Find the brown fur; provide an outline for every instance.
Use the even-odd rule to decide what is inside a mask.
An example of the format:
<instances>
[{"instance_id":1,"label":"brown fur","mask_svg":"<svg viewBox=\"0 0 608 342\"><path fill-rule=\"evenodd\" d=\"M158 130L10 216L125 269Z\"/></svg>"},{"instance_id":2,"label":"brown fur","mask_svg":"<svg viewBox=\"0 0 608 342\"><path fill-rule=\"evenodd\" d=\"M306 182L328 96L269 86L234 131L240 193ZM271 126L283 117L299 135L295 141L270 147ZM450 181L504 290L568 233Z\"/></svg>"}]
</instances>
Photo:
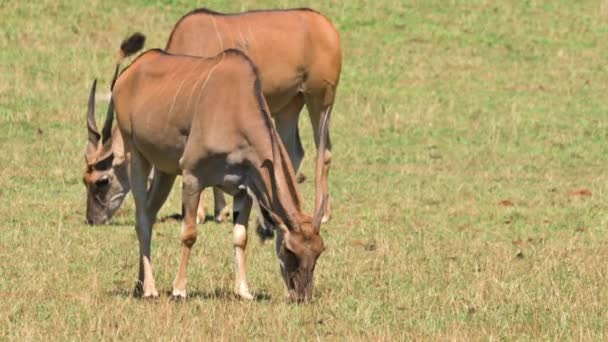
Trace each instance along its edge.
<instances>
[{"instance_id":1,"label":"brown fur","mask_svg":"<svg viewBox=\"0 0 608 342\"><path fill-rule=\"evenodd\" d=\"M175 26L167 43L166 50L172 53L208 57L215 56L224 49L233 48L241 50L247 54L258 67L263 87L263 92L276 123L279 134L285 145L294 169L298 171L304 155L298 130L299 113L303 105L307 106L315 134L315 143L319 146L320 124L323 114L330 111L333 105L341 69L341 51L339 33L327 18L311 9L266 10L232 14L224 14L205 9L197 9L182 17ZM316 179L317 193L328 193L327 179L331 160L331 143L328 136L325 149L317 152L323 156ZM324 221L330 218L330 208L329 204ZM322 198L317 196L315 204L320 205Z\"/></svg>"},{"instance_id":2,"label":"brown fur","mask_svg":"<svg viewBox=\"0 0 608 342\"><path fill-rule=\"evenodd\" d=\"M158 50L152 50L143 54L118 77L112 96L125 149L130 155L130 182L136 206L136 228L140 246L140 284L144 296L157 296L157 292L152 274L150 256L151 228L158 210L166 199L176 175L183 175L183 195L184 219L182 233L182 255L173 290L174 296L185 296L186 267L191 249L196 240L196 214L201 192L205 187L216 186L235 196L234 208L237 213L233 240L237 265L235 293L244 298L252 298L247 287L245 272L246 229L250 210L253 203L248 194L254 195L256 202L279 228L277 238L277 250L284 279L292 298L296 300L309 300L312 294L313 273L316 260L324 248L319 232L324 206L319 206L314 218L303 211L301 197L296 186L295 175L287 154L272 123L260 87L260 81L253 63L241 51L229 50L210 59L171 55ZM152 166L156 170L153 182L148 190L147 177Z\"/></svg>"},{"instance_id":3,"label":"brown fur","mask_svg":"<svg viewBox=\"0 0 608 342\"><path fill-rule=\"evenodd\" d=\"M198 9L184 16L175 26L167 44L167 49L172 53L211 57L217 55L225 48L242 49L259 67L259 75L263 84L262 91L270 106L280 137L285 145L293 168L298 171L304 155L298 128L299 111L307 104L315 135L315 142L319 146L320 124L323 114L331 111L340 74L341 60L340 40L337 32L330 21L314 10L302 9L256 11L234 14L223 14L205 9ZM87 221L93 224L105 223L110 219L129 191L127 173L121 171L128 161L129 155L122 152L122 137L115 129L111 138L118 141L110 145L116 149L114 154L121 157L114 160L113 164L116 169L94 174L84 174L88 193ZM327 179L331 160L331 143L328 136L325 148L318 148L316 179L318 194L328 193ZM214 218L219 222L224 221L229 213L224 197L219 189L214 188ZM121 45L120 59L141 47L145 38L139 34L135 34ZM97 159L96 155L108 153L95 143L87 149L88 159ZM108 192L95 186L95 180L106 177L110 182ZM206 217L202 199L197 213L200 222ZM326 214L322 221L328 221L330 214L330 206L328 201ZM318 195L315 202L319 207L322 199ZM104 128L104 135L110 131Z\"/></svg>"}]
</instances>

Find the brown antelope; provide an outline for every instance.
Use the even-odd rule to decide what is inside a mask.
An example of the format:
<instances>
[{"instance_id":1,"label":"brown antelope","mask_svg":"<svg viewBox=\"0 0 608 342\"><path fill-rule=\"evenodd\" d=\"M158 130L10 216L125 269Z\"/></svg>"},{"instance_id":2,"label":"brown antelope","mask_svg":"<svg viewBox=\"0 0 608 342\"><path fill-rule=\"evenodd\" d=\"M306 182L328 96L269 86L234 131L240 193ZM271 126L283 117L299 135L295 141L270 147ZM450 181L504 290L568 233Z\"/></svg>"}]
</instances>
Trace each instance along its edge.
<instances>
[{"instance_id":1,"label":"brown antelope","mask_svg":"<svg viewBox=\"0 0 608 342\"><path fill-rule=\"evenodd\" d=\"M275 121L277 130L288 152L293 168L297 172L304 156L299 134L298 123L300 110L306 104L315 135L315 142L319 148L321 114L332 109L341 68L341 51L339 34L330 21L319 13L309 9L255 11L238 14L223 14L204 9L197 9L182 17L175 26L165 49L171 53L207 57L212 57L229 48L242 50L257 64L262 82L262 89ZM129 191L126 167L128 156L122 150L122 138L118 130L113 130L111 137L115 155L114 164L98 170L88 161L86 169L96 171L94 175L84 177L88 191L87 221L96 225L108 221ZM331 159L331 143L328 135L323 159L318 161L323 167L323 171L315 180L318 194L328 194L327 180ZM214 218L219 222L227 218L228 210L223 194L214 187ZM91 149L86 161L93 160L103 147L99 146L94 119L89 119L89 146L94 145L98 149ZM329 200L323 221L329 220L331 210ZM198 213L199 221L205 217L202 201ZM315 204L319 207L322 197L315 198Z\"/></svg>"},{"instance_id":2,"label":"brown antelope","mask_svg":"<svg viewBox=\"0 0 608 342\"><path fill-rule=\"evenodd\" d=\"M182 200L184 212L181 235L182 251L177 274L173 284L173 297L186 297L186 269L191 249L197 238L196 215L201 192L205 187L215 186L234 196L233 213L234 225L233 242L236 265L235 294L246 299L252 299L246 280L245 254L248 220L252 205L257 204L264 221L277 228L276 250L280 261L281 272L291 298L297 301L308 301L311 297L315 264L324 247L319 233L326 201L325 196L316 209L314 217L303 211L301 196L296 186L295 174L283 145L273 125L262 92L257 70L252 61L243 53L235 49L225 51L214 57L208 58L173 55L160 50L149 50L138 57L117 79L112 91L112 96L104 130L109 132L115 107L118 125L124 140L124 150L129 153L130 185L136 205L136 229L140 249L138 286L144 297L157 296L150 260L151 230L158 210L166 199L177 174L182 176ZM321 127L320 152L325 144L329 115L327 109ZM153 166L155 171L151 187L147 187L148 175ZM94 85L88 103L94 103ZM316 170L317 176L323 171L321 162ZM325 156L319 153L317 158L322 160Z\"/></svg>"},{"instance_id":3,"label":"brown antelope","mask_svg":"<svg viewBox=\"0 0 608 342\"><path fill-rule=\"evenodd\" d=\"M299 113L306 104L314 132L315 140L318 150L320 139L320 121L324 113L332 109L341 69L341 49L338 31L326 17L311 9L268 10L256 11L234 14L224 14L205 9L197 9L183 16L174 27L167 44L165 50L171 53L207 57L212 57L226 49L233 48L245 52L258 67L262 84L262 90L276 124L276 128L283 142L295 171L299 170L304 154L300 139L298 125ZM320 177L316 179L317 195L315 202L318 207L322 199L321 194L328 194L327 178L331 161L331 143L328 136L323 153L323 159L319 159L323 169ZM328 202L323 221L329 220L331 208Z\"/></svg>"},{"instance_id":4,"label":"brown antelope","mask_svg":"<svg viewBox=\"0 0 608 342\"><path fill-rule=\"evenodd\" d=\"M88 142L85 151L86 168L83 177L83 182L87 189L86 222L95 225L107 223L123 202L130 189L128 174L129 153L125 153L123 145L123 139L118 127L111 129L107 121L103 131L103 137L99 132L95 120L94 103L89 102L87 117ZM146 37L140 34L135 34L122 43L121 54L117 63L118 66L124 58L140 50L143 46ZM221 190L214 188L214 196L216 207L214 214L215 220L219 222L226 220L229 213ZM202 222L206 216L202 200L201 200L197 216L197 221Z\"/></svg>"}]
</instances>

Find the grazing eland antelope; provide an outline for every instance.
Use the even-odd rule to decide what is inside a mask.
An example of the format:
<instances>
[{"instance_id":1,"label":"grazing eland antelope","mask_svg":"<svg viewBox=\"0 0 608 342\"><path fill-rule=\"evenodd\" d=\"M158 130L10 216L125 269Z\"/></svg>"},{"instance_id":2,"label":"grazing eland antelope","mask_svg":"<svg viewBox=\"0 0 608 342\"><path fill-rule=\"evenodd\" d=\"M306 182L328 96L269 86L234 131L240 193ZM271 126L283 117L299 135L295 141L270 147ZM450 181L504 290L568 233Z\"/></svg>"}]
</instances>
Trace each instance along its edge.
<instances>
[{"instance_id":1,"label":"grazing eland antelope","mask_svg":"<svg viewBox=\"0 0 608 342\"><path fill-rule=\"evenodd\" d=\"M118 127L111 128L112 122L106 122L102 131L103 135L99 133L95 120L95 109L92 96L88 104L87 119L87 125L88 139L85 151L85 158L86 166L83 177L83 182L87 190L86 220L88 224L97 225L107 223L122 204L124 199L130 190L128 168L129 154L124 151L123 139ZM117 69L124 59L140 50L144 45L145 37L138 33L123 41L120 55L117 64ZM214 188L215 205L220 207L214 213L215 220L219 222L224 221L229 213L221 190ZM202 222L205 218L205 208L201 199L197 215L197 221ZM95 91L96 85L94 83L92 91Z\"/></svg>"},{"instance_id":2,"label":"grazing eland antelope","mask_svg":"<svg viewBox=\"0 0 608 342\"><path fill-rule=\"evenodd\" d=\"M243 52L232 49L210 58L173 55L160 50L150 50L142 54L120 74L114 85L106 122L112 123L115 108L118 125L124 141L124 150L129 153L130 185L136 205L136 230L140 248L138 289L145 298L158 296L151 268L151 239L152 227L158 210L166 199L177 174L182 176L182 201L184 212L181 235L182 252L172 294L178 298L186 297L186 271L191 249L197 239L196 216L201 191L206 187L215 186L234 196L233 213L233 245L236 264L235 294L245 299L253 299L247 284L245 258L249 214L255 202L264 221L277 228L276 247L282 275L290 296L295 302L307 301L311 298L315 265L325 246L319 232L328 197L319 195L322 199L312 216L304 212L301 196L296 186L296 177L284 147L272 123L255 65ZM324 148L330 111L326 110L321 126L320 149ZM151 187L147 186L148 176L153 166L155 171ZM94 82L89 103L94 103ZM323 171L320 163L316 170L317 175ZM319 153L317 159L323 159L324 155Z\"/></svg>"},{"instance_id":3,"label":"grazing eland antelope","mask_svg":"<svg viewBox=\"0 0 608 342\"><path fill-rule=\"evenodd\" d=\"M224 50L231 48L240 50L246 53L258 67L262 84L262 90L276 124L276 128L288 153L294 170L298 172L304 155L304 151L301 144L298 125L299 114L304 105L307 106L314 133L316 146L319 152L320 140L320 123L324 113L332 109L340 75L342 58L339 33L327 18L314 10L313 9L263 10L232 14L219 13L206 9L197 9L187 14L178 21L170 35L165 50L171 53L207 57L212 57ZM328 135L324 150L320 150L324 157L318 160L322 167L322 172L315 181L318 192L315 201L317 208L322 200L321 194L328 194L328 176L331 160L331 143ZM216 213L225 202L220 198L221 194L216 193ZM330 218L330 204L328 200L323 222Z\"/></svg>"},{"instance_id":4,"label":"grazing eland antelope","mask_svg":"<svg viewBox=\"0 0 608 342\"><path fill-rule=\"evenodd\" d=\"M123 140L117 127L112 131L112 122L106 120L101 135L95 121L95 100L96 82L94 82L89 98L87 116L87 125L88 139L85 151L85 158L86 166L83 177L83 183L87 189L86 222L90 224L102 224L107 223L120 206L130 190L128 170L129 155L124 151ZM121 61L140 50L144 46L145 38L142 34L135 34L122 43L116 67L117 74Z\"/></svg>"}]
</instances>

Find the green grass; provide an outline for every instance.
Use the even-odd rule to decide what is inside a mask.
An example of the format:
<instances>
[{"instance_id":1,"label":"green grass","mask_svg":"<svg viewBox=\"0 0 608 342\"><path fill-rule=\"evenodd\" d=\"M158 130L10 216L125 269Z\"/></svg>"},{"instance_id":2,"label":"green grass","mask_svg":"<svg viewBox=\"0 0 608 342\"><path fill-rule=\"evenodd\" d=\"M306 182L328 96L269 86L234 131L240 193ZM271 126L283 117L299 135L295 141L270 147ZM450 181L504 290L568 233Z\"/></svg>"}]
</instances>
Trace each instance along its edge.
<instances>
[{"instance_id":1,"label":"green grass","mask_svg":"<svg viewBox=\"0 0 608 342\"><path fill-rule=\"evenodd\" d=\"M602 340L608 338L608 266L605 157L607 152L608 3L598 1L323 1L206 1L204 5L223 12L259 8L313 6L328 16L340 29L345 61L331 128L335 148L330 180L334 217L321 231L328 247L317 266L316 299L308 306L287 304L272 243L258 244L252 233L248 251L250 286L262 299L250 303L236 300L229 294L234 276L230 226L211 223L200 226L189 269L189 301L177 305L167 297L179 258L179 222L157 223L153 243L153 266L161 299L146 302L129 296L137 274L137 243L133 228L134 210L130 198L111 226L92 228L84 225L85 193L82 183L86 98L93 77L109 85L118 43L131 32L142 31L148 36L148 47L163 47L172 26L183 14L200 5L194 1L77 1L0 1L0 200L0 340L148 339L170 340L227 339L309 339ZM301 118L306 151L305 174L313 175L311 133L305 111ZM159 216L180 212L178 186ZM300 186L309 209L312 204L313 185L310 180Z\"/></svg>"}]
</instances>

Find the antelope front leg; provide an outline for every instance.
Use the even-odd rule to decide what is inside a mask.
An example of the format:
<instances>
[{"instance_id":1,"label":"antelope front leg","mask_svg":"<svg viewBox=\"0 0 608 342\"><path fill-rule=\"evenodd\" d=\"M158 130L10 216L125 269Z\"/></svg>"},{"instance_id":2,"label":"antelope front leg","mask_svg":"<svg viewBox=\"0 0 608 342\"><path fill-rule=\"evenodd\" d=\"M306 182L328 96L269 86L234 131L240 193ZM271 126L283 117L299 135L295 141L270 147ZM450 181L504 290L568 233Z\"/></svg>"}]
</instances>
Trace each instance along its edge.
<instances>
[{"instance_id":1,"label":"antelope front leg","mask_svg":"<svg viewBox=\"0 0 608 342\"><path fill-rule=\"evenodd\" d=\"M173 283L173 289L172 294L174 298L186 298L187 266L191 249L197 238L197 211L199 203L201 190L198 179L192 175L184 172L183 179L183 187L182 192L184 215L181 234L182 250L177 274Z\"/></svg>"},{"instance_id":2,"label":"antelope front leg","mask_svg":"<svg viewBox=\"0 0 608 342\"><path fill-rule=\"evenodd\" d=\"M245 254L247 243L247 231L249 216L252 205L252 199L244 192L234 196L233 211L233 218L234 222L233 239L236 273L234 288L234 294L244 299L251 300L254 298L251 294L248 287L246 272L246 254Z\"/></svg>"},{"instance_id":3,"label":"antelope front leg","mask_svg":"<svg viewBox=\"0 0 608 342\"><path fill-rule=\"evenodd\" d=\"M139 259L139 278L136 286L135 293L140 294L144 297L157 297L158 294L152 272L151 259L151 243L153 216L147 206L147 187L148 177L151 167L150 163L144 159L138 151L134 150L131 154L130 169L130 181L133 195L136 207L136 231L139 243L139 248L140 252Z\"/></svg>"}]
</instances>

